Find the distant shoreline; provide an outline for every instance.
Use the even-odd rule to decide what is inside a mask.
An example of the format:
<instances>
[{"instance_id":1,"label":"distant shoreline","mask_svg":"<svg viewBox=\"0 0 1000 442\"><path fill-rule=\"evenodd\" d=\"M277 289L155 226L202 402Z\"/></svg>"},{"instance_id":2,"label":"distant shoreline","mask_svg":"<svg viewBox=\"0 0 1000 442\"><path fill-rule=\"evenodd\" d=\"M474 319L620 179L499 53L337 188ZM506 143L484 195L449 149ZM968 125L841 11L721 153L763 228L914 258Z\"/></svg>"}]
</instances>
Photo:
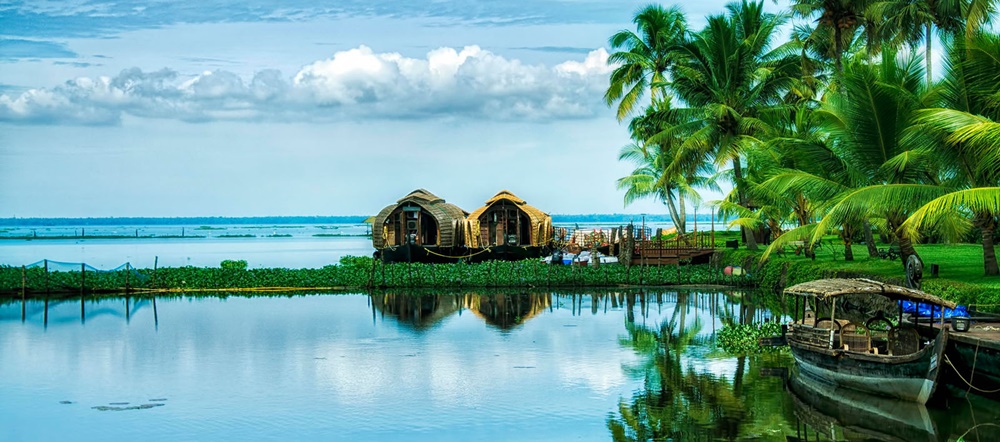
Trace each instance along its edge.
<instances>
[{"instance_id":1,"label":"distant shoreline","mask_svg":"<svg viewBox=\"0 0 1000 442\"><path fill-rule=\"evenodd\" d=\"M109 226L126 225L130 226L191 225L257 225L314 224L363 224L370 216L352 215L348 216L272 216L248 217L73 217L0 218L0 226L7 227L89 226ZM626 224L630 222L638 223L644 221L652 223L672 222L668 214L623 214L614 213L610 214L552 214L553 223L619 223ZM687 216L688 221L711 222L711 214L700 214Z\"/></svg>"}]
</instances>

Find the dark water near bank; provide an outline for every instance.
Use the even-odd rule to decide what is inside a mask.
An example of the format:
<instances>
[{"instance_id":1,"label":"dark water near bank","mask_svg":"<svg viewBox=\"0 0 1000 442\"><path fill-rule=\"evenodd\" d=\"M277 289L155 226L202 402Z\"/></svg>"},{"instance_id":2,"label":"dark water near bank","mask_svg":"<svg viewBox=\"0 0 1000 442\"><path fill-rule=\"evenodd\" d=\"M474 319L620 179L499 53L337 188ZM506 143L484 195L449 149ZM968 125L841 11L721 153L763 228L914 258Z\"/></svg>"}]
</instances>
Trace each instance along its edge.
<instances>
[{"instance_id":1,"label":"dark water near bank","mask_svg":"<svg viewBox=\"0 0 1000 442\"><path fill-rule=\"evenodd\" d=\"M714 335L724 324L770 317L770 313L739 303L739 298L722 293L694 291L647 294L480 294L411 296L400 294L264 297L121 299L8 302L0 308L0 440L654 440L784 440L788 437L846 440L953 440L977 424L1000 424L1000 409L995 402L954 397L929 408L811 389L790 390L782 376L792 364L784 353L735 358L716 348ZM1000 440L1000 428L980 425L965 440Z\"/></svg>"}]
</instances>

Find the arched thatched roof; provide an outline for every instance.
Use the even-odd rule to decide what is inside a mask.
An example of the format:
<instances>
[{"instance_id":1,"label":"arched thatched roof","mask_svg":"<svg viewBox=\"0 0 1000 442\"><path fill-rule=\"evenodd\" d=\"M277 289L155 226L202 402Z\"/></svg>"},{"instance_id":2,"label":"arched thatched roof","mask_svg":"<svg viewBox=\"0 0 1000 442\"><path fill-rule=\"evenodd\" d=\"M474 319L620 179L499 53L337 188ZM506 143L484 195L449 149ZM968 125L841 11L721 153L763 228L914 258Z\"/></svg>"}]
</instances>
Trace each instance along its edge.
<instances>
[{"instance_id":1,"label":"arched thatched roof","mask_svg":"<svg viewBox=\"0 0 1000 442\"><path fill-rule=\"evenodd\" d=\"M466 231L466 244L475 247L479 247L479 236L474 233L479 231L479 218L495 203L506 201L514 205L528 216L531 223L531 245L536 246L544 245L552 240L552 223L551 216L537 208L527 204L524 200L518 197L508 190L502 190L486 201L484 206L477 209L467 216L469 227Z\"/></svg>"},{"instance_id":2,"label":"arched thatched roof","mask_svg":"<svg viewBox=\"0 0 1000 442\"><path fill-rule=\"evenodd\" d=\"M912 289L863 278L855 279L834 278L817 280L798 284L785 289L783 293L791 295L815 297L819 299L824 299L853 294L864 294L879 295L894 299L910 300L944 306L948 308L955 308L956 304L919 290Z\"/></svg>"},{"instance_id":3,"label":"arched thatched roof","mask_svg":"<svg viewBox=\"0 0 1000 442\"><path fill-rule=\"evenodd\" d=\"M416 205L432 215L439 224L438 245L444 247L459 246L463 244L464 234L465 218L469 213L424 189L417 189L400 199L395 204L387 206L376 215L373 225L373 233L372 237L374 248L379 249L385 247L386 233L384 229L386 219L407 202Z\"/></svg>"}]
</instances>

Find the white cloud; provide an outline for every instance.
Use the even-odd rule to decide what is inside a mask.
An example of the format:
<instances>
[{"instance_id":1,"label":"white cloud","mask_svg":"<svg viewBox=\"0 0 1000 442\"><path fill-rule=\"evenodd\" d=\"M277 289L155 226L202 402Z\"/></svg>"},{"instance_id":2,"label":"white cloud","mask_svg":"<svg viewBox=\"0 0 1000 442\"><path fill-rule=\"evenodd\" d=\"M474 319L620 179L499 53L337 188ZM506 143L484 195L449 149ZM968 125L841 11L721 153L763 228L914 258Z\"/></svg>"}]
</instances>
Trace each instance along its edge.
<instances>
[{"instance_id":1,"label":"white cloud","mask_svg":"<svg viewBox=\"0 0 1000 442\"><path fill-rule=\"evenodd\" d=\"M594 116L604 108L601 98L607 83L607 53L603 48L590 52L583 61L572 60L553 66L525 64L516 59L509 59L476 46L457 49L445 47L430 51L425 58L409 58L396 53L378 53L363 45L304 66L288 80L277 70L259 71L248 82L233 72L217 70L186 77L170 69L148 72L135 68L125 70L115 77L78 78L51 89L31 89L17 96L0 95L0 122L53 124L117 124L123 115L191 121L234 120L325 121L350 118L387 119L401 118L414 119L446 117L527 120L582 118Z\"/></svg>"}]
</instances>

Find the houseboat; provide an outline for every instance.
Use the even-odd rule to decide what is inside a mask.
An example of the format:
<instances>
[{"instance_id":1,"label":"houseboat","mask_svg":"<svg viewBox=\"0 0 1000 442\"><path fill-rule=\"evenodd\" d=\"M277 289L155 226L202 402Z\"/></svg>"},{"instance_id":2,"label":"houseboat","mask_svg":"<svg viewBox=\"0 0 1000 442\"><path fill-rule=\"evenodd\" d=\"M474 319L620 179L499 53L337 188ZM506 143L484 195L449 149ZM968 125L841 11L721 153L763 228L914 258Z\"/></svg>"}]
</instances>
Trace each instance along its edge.
<instances>
[{"instance_id":1,"label":"houseboat","mask_svg":"<svg viewBox=\"0 0 1000 442\"><path fill-rule=\"evenodd\" d=\"M466 245L474 249L472 261L495 260L516 260L541 257L551 252L553 233L551 216L530 205L507 190L503 190L485 202L485 205L474 211L467 218Z\"/></svg>"},{"instance_id":2,"label":"houseboat","mask_svg":"<svg viewBox=\"0 0 1000 442\"><path fill-rule=\"evenodd\" d=\"M386 207L374 218L372 239L376 258L388 263L401 262L444 263L457 261L468 255L469 250L465 245L465 231L467 212L424 189L417 189L399 200L394 204Z\"/></svg>"}]
</instances>

